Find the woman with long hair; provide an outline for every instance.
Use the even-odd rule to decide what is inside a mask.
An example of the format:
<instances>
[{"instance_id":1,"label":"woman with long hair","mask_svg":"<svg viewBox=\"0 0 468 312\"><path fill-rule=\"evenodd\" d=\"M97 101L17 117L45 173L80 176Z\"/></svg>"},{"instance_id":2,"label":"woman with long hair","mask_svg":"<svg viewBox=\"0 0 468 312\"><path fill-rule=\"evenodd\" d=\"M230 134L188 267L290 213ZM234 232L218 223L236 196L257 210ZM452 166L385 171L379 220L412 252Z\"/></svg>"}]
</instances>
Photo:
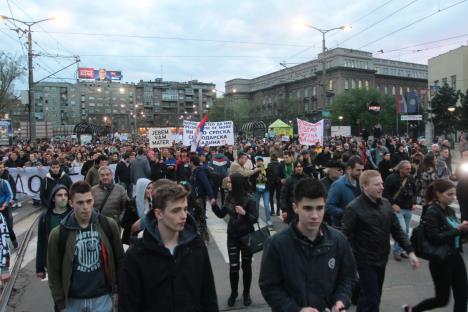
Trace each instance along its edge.
<instances>
[{"instance_id":1,"label":"woman with long hair","mask_svg":"<svg viewBox=\"0 0 468 312\"><path fill-rule=\"evenodd\" d=\"M252 253L241 243L240 238L245 235L254 231L254 224L256 223L258 216L255 199L248 195L248 185L245 181L245 178L239 173L235 173L226 178L227 187L229 192L224 205L221 209L214 204L213 211L219 218L224 218L228 213L229 217L227 236L227 244L230 264L229 276L231 288L231 294L228 300L228 307L234 306L238 293L239 271L241 266L243 273L243 302L245 306L249 306L252 302L250 295L250 289L252 278ZM242 261L240 264L240 257Z\"/></svg>"},{"instance_id":2,"label":"woman with long hair","mask_svg":"<svg viewBox=\"0 0 468 312\"><path fill-rule=\"evenodd\" d=\"M448 303L451 289L454 297L454 312L466 312L468 295L467 274L465 264L462 255L462 238L468 230L468 221L460 223L456 216L455 211L449 205L454 201L456 192L454 184L447 180L437 180L430 184L425 193L425 201L429 205L424 211L420 222L424 222L424 233L427 240L434 245L448 245L448 252L446 258L441 261L429 261L429 268L435 287L435 297L424 300L413 307L406 305L403 306L403 311L410 312L426 311L441 307L445 307Z\"/></svg>"}]
</instances>

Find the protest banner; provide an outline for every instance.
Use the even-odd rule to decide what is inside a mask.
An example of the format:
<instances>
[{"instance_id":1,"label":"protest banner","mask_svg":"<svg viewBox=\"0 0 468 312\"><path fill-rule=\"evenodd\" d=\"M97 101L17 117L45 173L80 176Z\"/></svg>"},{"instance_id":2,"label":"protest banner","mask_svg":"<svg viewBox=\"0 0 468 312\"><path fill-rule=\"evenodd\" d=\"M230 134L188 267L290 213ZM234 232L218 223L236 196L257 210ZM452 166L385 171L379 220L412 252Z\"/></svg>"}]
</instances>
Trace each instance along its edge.
<instances>
[{"instance_id":1,"label":"protest banner","mask_svg":"<svg viewBox=\"0 0 468 312\"><path fill-rule=\"evenodd\" d=\"M148 131L149 146L150 148L154 148L171 147L173 142L173 136L171 128L149 128Z\"/></svg>"},{"instance_id":2,"label":"protest banner","mask_svg":"<svg viewBox=\"0 0 468 312\"><path fill-rule=\"evenodd\" d=\"M31 197L31 198L39 200L40 198L40 188L41 182L46 175L49 171L49 166L44 166L40 167L35 167L13 168L8 168L9 172L12 176L15 182L17 193L23 193ZM78 167L79 166L69 168L69 175L72 181L72 182L81 181L85 178L80 174L82 166ZM116 168L116 164L110 164L109 167L114 175Z\"/></svg>"},{"instance_id":3,"label":"protest banner","mask_svg":"<svg viewBox=\"0 0 468 312\"><path fill-rule=\"evenodd\" d=\"M316 145L318 141L322 146L323 142L323 131L324 121L323 119L316 123L311 123L297 118L298 129L299 137L299 143L302 145Z\"/></svg>"},{"instance_id":4,"label":"protest banner","mask_svg":"<svg viewBox=\"0 0 468 312\"><path fill-rule=\"evenodd\" d=\"M338 136L351 137L351 126L332 126L331 129L331 136L333 137Z\"/></svg>"},{"instance_id":5,"label":"protest banner","mask_svg":"<svg viewBox=\"0 0 468 312\"><path fill-rule=\"evenodd\" d=\"M198 146L211 146L234 145L234 129L232 121L223 121L221 122L206 122L203 128L200 141ZM199 123L194 121L184 121L183 138L183 146L191 146L193 139L193 135Z\"/></svg>"}]
</instances>

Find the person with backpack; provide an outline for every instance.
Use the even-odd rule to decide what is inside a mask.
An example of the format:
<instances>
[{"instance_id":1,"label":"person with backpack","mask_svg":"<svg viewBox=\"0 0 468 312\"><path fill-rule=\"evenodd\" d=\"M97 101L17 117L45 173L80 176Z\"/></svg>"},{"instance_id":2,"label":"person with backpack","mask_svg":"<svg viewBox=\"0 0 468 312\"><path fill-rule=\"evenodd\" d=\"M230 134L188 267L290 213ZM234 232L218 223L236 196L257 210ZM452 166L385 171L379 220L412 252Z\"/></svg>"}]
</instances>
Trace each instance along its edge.
<instances>
[{"instance_id":1,"label":"person with backpack","mask_svg":"<svg viewBox=\"0 0 468 312\"><path fill-rule=\"evenodd\" d=\"M209 170L206 164L200 164L200 159L196 156L191 156L190 159L192 174L190 178L190 182L192 191L192 195L197 202L200 208L199 213L195 217L195 218L199 224L199 229L203 239L208 242L209 238L206 222L206 202L207 196L210 200L212 205L216 204L216 200L209 177Z\"/></svg>"},{"instance_id":2,"label":"person with backpack","mask_svg":"<svg viewBox=\"0 0 468 312\"><path fill-rule=\"evenodd\" d=\"M94 201L89 184L83 181L77 181L70 187L69 204L73 209L50 234L47 253L47 265L49 276L49 286L55 304L59 310L74 311L112 311L113 307L112 295L117 293L117 277L121 267L124 253L118 226L114 220L101 215L93 209Z\"/></svg>"}]
</instances>

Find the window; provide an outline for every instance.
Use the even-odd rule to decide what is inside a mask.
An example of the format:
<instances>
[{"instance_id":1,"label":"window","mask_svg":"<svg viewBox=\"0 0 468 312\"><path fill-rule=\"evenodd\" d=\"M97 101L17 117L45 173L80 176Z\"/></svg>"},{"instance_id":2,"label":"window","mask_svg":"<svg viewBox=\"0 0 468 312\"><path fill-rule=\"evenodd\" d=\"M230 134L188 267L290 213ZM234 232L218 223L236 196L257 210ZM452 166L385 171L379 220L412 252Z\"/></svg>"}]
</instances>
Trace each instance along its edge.
<instances>
[{"instance_id":1,"label":"window","mask_svg":"<svg viewBox=\"0 0 468 312\"><path fill-rule=\"evenodd\" d=\"M406 89L407 94L408 93L410 92L410 88L408 86Z\"/></svg>"},{"instance_id":2,"label":"window","mask_svg":"<svg viewBox=\"0 0 468 312\"><path fill-rule=\"evenodd\" d=\"M361 89L362 87L362 80L359 80L358 83L358 88Z\"/></svg>"},{"instance_id":3,"label":"window","mask_svg":"<svg viewBox=\"0 0 468 312\"><path fill-rule=\"evenodd\" d=\"M344 82L344 89L347 90L349 89L349 83L348 79L345 79Z\"/></svg>"},{"instance_id":4,"label":"window","mask_svg":"<svg viewBox=\"0 0 468 312\"><path fill-rule=\"evenodd\" d=\"M352 89L356 88L356 82L353 78L351 81L351 87Z\"/></svg>"},{"instance_id":5,"label":"window","mask_svg":"<svg viewBox=\"0 0 468 312\"><path fill-rule=\"evenodd\" d=\"M328 90L331 91L333 90L333 80L329 80L328 83Z\"/></svg>"},{"instance_id":6,"label":"window","mask_svg":"<svg viewBox=\"0 0 468 312\"><path fill-rule=\"evenodd\" d=\"M400 85L399 90L399 94L402 95L403 93L403 89Z\"/></svg>"},{"instance_id":7,"label":"window","mask_svg":"<svg viewBox=\"0 0 468 312\"><path fill-rule=\"evenodd\" d=\"M387 95L388 93L388 87L386 86L384 86L384 94Z\"/></svg>"},{"instance_id":8,"label":"window","mask_svg":"<svg viewBox=\"0 0 468 312\"><path fill-rule=\"evenodd\" d=\"M447 84L447 78L442 78L442 85L443 85Z\"/></svg>"},{"instance_id":9,"label":"window","mask_svg":"<svg viewBox=\"0 0 468 312\"><path fill-rule=\"evenodd\" d=\"M392 95L396 95L396 90L395 86L392 86Z\"/></svg>"},{"instance_id":10,"label":"window","mask_svg":"<svg viewBox=\"0 0 468 312\"><path fill-rule=\"evenodd\" d=\"M452 75L451 78L451 87L456 90L456 75Z\"/></svg>"},{"instance_id":11,"label":"window","mask_svg":"<svg viewBox=\"0 0 468 312\"><path fill-rule=\"evenodd\" d=\"M315 96L316 96L316 86L314 86L312 90L312 95Z\"/></svg>"},{"instance_id":12,"label":"window","mask_svg":"<svg viewBox=\"0 0 468 312\"><path fill-rule=\"evenodd\" d=\"M365 80L365 86L366 90L369 90L369 81L367 80Z\"/></svg>"}]
</instances>

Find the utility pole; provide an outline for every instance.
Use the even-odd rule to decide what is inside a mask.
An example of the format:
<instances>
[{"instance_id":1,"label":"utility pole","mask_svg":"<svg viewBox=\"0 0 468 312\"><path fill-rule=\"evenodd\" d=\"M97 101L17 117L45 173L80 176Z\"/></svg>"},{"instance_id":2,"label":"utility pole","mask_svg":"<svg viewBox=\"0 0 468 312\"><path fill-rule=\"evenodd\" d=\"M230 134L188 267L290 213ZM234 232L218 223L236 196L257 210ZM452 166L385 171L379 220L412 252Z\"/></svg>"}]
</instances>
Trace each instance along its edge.
<instances>
[{"instance_id":1,"label":"utility pole","mask_svg":"<svg viewBox=\"0 0 468 312\"><path fill-rule=\"evenodd\" d=\"M326 63L325 54L327 49L326 48L326 41L325 37L327 33L336 30L342 30L346 31L351 29L351 26L347 25L342 26L329 29L321 29L311 25L305 25L305 26L316 30L322 33L322 53L320 59L321 59L322 69L322 95L323 99L322 108L323 110L326 106L327 91L326 74Z\"/></svg>"},{"instance_id":2,"label":"utility pole","mask_svg":"<svg viewBox=\"0 0 468 312\"><path fill-rule=\"evenodd\" d=\"M34 81L33 78L33 61L32 44L32 40L31 25L28 25L28 99L29 103L28 107L29 119L29 128L30 132L29 135L31 143L34 143L36 139L36 133L35 112L35 103L33 97L33 89L32 91Z\"/></svg>"},{"instance_id":3,"label":"utility pole","mask_svg":"<svg viewBox=\"0 0 468 312\"><path fill-rule=\"evenodd\" d=\"M28 32L28 97L29 103L28 107L29 119L29 136L31 144L36 140L35 103L33 100L33 91L32 89L34 84L33 75L33 62L32 39L32 32L31 27L39 23L55 19L56 18L49 18L36 21L30 22L23 21L15 18L0 15L0 20L8 20L20 23L28 27L26 29L16 28L15 31L24 33Z\"/></svg>"}]
</instances>

